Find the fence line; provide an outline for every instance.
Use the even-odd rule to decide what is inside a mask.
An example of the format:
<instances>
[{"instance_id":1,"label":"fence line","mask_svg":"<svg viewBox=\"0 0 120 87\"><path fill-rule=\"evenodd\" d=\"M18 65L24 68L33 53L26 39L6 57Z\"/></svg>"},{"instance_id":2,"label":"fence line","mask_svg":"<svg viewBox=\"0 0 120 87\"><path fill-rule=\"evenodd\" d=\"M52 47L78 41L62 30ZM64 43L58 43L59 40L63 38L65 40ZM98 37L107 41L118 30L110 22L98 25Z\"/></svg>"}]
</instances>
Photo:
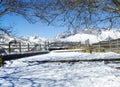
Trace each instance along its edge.
<instances>
[{"instance_id":1,"label":"fence line","mask_svg":"<svg viewBox=\"0 0 120 87\"><path fill-rule=\"evenodd\" d=\"M28 44L14 43L11 43L7 44L0 44L1 50L5 49L8 53L15 52L26 52L35 51L39 51L43 49L46 49L48 45L46 44L42 45L44 44L40 44L30 45L28 42Z\"/></svg>"},{"instance_id":2,"label":"fence line","mask_svg":"<svg viewBox=\"0 0 120 87\"><path fill-rule=\"evenodd\" d=\"M120 51L120 39L114 39L116 40L102 41L101 41L97 43L95 43L91 45L88 43L89 41L85 43L87 44L81 44L81 42L61 42L63 41L55 42L44 42L44 44L38 44L32 45L28 43L29 44L23 44L19 42L14 42L7 44L0 44L0 47L7 50L9 53L17 51L18 52L27 52L34 51L38 51L43 50L41 49L47 50L53 47L53 48L55 47L57 47L55 48L60 47L64 49L65 46L65 48L78 47L83 47L88 48L88 50L92 48L92 50L94 49L98 50L102 51L100 50L111 51Z\"/></svg>"},{"instance_id":3,"label":"fence line","mask_svg":"<svg viewBox=\"0 0 120 87\"><path fill-rule=\"evenodd\" d=\"M116 40L103 41L96 43L92 44L92 48L95 49L99 49L99 50L103 49L109 51L113 51L114 52L115 51L120 52L120 39L114 39Z\"/></svg>"},{"instance_id":4,"label":"fence line","mask_svg":"<svg viewBox=\"0 0 120 87\"><path fill-rule=\"evenodd\" d=\"M32 45L28 43L27 44L23 44L19 42L14 41L12 42L11 42L7 44L0 44L0 47L8 51L9 53L17 51L17 52L21 52L25 51L26 52L32 51L43 50L41 49L47 50L53 47L54 49L54 47L57 48L57 47L64 48L68 48L76 46L81 46L82 45L81 42L62 42L64 41L56 42L44 42L44 44L38 44Z\"/></svg>"}]
</instances>

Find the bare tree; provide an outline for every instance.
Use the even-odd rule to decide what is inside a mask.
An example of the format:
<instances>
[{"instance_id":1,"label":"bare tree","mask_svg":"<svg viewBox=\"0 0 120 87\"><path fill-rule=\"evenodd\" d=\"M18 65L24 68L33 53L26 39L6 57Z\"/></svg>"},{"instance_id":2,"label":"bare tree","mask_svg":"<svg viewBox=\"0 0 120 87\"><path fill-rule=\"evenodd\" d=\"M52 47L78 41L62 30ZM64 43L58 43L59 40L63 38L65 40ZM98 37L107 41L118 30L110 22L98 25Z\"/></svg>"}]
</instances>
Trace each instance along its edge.
<instances>
[{"instance_id":1,"label":"bare tree","mask_svg":"<svg viewBox=\"0 0 120 87\"><path fill-rule=\"evenodd\" d=\"M36 11L39 10L40 10L40 8L38 9L34 7L38 5L40 6L38 2L36 1L39 1L40 3L41 0L40 1L38 0L0 0L0 18L6 15L6 14L10 15L8 14L13 14L18 15L23 17L28 21L31 23L32 23L36 22L39 18L36 16L34 15L36 15ZM4 29L1 25L0 27L0 31L8 33L11 33L10 27L9 29L4 27ZM3 19L2 21L4 21Z\"/></svg>"},{"instance_id":2,"label":"bare tree","mask_svg":"<svg viewBox=\"0 0 120 87\"><path fill-rule=\"evenodd\" d=\"M12 27L0 27L0 32L5 33L9 35L13 34L12 33Z\"/></svg>"},{"instance_id":3,"label":"bare tree","mask_svg":"<svg viewBox=\"0 0 120 87\"><path fill-rule=\"evenodd\" d=\"M7 14L14 14L12 13L19 15L21 15L22 16L30 22L35 22L33 20L34 18L32 17L36 17L34 15L34 10L35 12L34 5L37 4L33 2L35 1L29 0L25 1L27 0L2 0L0 4L0 17L1 17Z\"/></svg>"},{"instance_id":4,"label":"bare tree","mask_svg":"<svg viewBox=\"0 0 120 87\"><path fill-rule=\"evenodd\" d=\"M102 24L107 25L112 27L117 26L119 27L120 25L118 24L120 21L120 0L1 0L0 5L0 17L1 17L7 14L16 14L21 16L28 20L30 23L34 23L39 20L46 22L49 24L54 23L58 24L57 20L58 21L61 21L59 22L69 26L70 27L76 28L83 27L92 27L96 26L101 27Z\"/></svg>"},{"instance_id":5,"label":"bare tree","mask_svg":"<svg viewBox=\"0 0 120 87\"><path fill-rule=\"evenodd\" d=\"M120 0L45 0L41 3L45 3L40 5L42 6L40 7L36 7L41 9L40 11L42 11L42 14L39 14L39 9L36 13L36 16L41 18L42 19L46 20L48 23L49 24L53 22L60 21L61 21L65 24L74 28L81 27L91 27L96 26L100 27L101 25L101 23L110 26L110 27L119 26L120 18Z\"/></svg>"}]
</instances>

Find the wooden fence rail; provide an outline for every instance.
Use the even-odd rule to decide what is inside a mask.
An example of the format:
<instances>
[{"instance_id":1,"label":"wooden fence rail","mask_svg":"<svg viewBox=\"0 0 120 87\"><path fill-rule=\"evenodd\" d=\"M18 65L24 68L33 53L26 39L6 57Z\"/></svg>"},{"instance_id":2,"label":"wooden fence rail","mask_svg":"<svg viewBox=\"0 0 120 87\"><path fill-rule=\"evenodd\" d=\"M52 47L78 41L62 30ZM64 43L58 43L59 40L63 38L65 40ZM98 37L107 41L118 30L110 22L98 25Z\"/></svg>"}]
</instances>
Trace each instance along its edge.
<instances>
[{"instance_id":1,"label":"wooden fence rail","mask_svg":"<svg viewBox=\"0 0 120 87\"><path fill-rule=\"evenodd\" d=\"M11 44L11 43L7 44L0 44L0 46L3 50L4 48L8 53L15 52L26 52L35 51L39 51L43 49L46 49L48 45L46 44L42 45L44 44L40 44L30 45L28 42L28 44L14 43Z\"/></svg>"},{"instance_id":2,"label":"wooden fence rail","mask_svg":"<svg viewBox=\"0 0 120 87\"><path fill-rule=\"evenodd\" d=\"M114 39L116 40L103 41L96 43L92 44L92 48L95 49L100 49L98 50L105 49L103 50L108 51L119 52L120 54L120 39Z\"/></svg>"}]
</instances>

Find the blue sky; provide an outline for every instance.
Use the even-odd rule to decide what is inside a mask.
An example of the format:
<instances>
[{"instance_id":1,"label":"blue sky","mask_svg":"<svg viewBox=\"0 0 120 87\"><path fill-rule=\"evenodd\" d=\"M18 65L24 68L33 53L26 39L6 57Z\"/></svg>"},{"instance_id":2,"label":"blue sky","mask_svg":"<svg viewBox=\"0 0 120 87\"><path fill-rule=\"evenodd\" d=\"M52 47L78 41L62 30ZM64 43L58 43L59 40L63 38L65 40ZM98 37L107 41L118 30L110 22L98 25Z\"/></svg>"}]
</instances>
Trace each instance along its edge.
<instances>
[{"instance_id":1,"label":"blue sky","mask_svg":"<svg viewBox=\"0 0 120 87\"><path fill-rule=\"evenodd\" d=\"M13 30L16 35L19 36L26 36L37 35L41 37L48 38L53 38L58 34L65 31L66 29L67 31L67 27L61 26L57 26L49 25L48 27L48 25L44 23L38 22L34 24L31 24L26 20L20 16L10 15L5 15L5 17L4 15L0 21L1 25L6 26L13 26Z\"/></svg>"}]
</instances>

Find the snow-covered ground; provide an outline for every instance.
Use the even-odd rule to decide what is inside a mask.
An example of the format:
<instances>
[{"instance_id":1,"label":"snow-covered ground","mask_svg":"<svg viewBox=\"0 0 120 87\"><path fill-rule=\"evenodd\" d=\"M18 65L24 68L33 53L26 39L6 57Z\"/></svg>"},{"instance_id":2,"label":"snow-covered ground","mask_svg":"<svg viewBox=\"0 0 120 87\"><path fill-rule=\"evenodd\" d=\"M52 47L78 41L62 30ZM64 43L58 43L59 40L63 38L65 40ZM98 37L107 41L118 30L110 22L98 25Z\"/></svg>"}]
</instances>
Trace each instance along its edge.
<instances>
[{"instance_id":1,"label":"snow-covered ground","mask_svg":"<svg viewBox=\"0 0 120 87\"><path fill-rule=\"evenodd\" d=\"M58 52L54 51L47 54L28 57L16 60L6 61L7 64L5 66L1 67L0 68L0 87L120 87L120 64L119 62L115 63L113 62L109 63L101 62L85 62L67 63L59 63L61 62L47 63L38 62L36 61L51 60L60 60L67 59L65 60L74 59L84 59L103 58L120 58L120 54L112 53L113 52L105 53L95 53L89 54L91 53L73 52Z\"/></svg>"}]
</instances>

